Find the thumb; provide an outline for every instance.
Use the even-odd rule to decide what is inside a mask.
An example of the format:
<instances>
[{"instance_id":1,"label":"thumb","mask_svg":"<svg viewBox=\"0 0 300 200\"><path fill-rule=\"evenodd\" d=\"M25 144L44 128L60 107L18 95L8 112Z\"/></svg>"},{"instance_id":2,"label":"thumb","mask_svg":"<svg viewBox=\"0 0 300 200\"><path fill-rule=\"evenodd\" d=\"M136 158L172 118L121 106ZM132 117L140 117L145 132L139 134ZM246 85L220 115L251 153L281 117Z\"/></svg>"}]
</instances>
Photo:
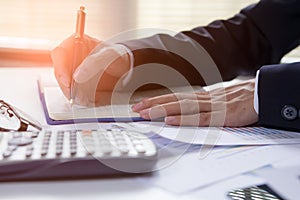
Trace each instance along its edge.
<instances>
[{"instance_id":1,"label":"thumb","mask_svg":"<svg viewBox=\"0 0 300 200\"><path fill-rule=\"evenodd\" d=\"M73 79L78 83L84 83L86 82L94 76L101 71L103 71L99 65L97 63L97 59L93 56L89 56L85 58L85 59L77 68L73 74Z\"/></svg>"},{"instance_id":2,"label":"thumb","mask_svg":"<svg viewBox=\"0 0 300 200\"><path fill-rule=\"evenodd\" d=\"M113 46L107 46L109 47L104 47L95 52L91 52L93 53L87 57L86 58L79 66L76 70L73 75L74 80L79 83L83 83L88 81L89 80L97 74L101 74L100 75L104 72L106 72L111 75L117 77L121 76L124 72L119 72L121 68L117 65L121 65L116 61L120 60L120 57L125 56L116 51Z\"/></svg>"}]
</instances>

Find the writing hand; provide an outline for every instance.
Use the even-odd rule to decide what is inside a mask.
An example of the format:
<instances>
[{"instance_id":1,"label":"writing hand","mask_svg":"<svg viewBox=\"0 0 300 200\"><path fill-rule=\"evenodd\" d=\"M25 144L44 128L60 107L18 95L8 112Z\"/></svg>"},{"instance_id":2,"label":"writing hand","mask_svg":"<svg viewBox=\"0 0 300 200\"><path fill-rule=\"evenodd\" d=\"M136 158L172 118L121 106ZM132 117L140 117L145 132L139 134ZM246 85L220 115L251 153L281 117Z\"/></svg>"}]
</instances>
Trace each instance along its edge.
<instances>
[{"instance_id":1,"label":"writing hand","mask_svg":"<svg viewBox=\"0 0 300 200\"><path fill-rule=\"evenodd\" d=\"M51 56L54 68L54 70L55 76L58 82L60 87L67 98L70 98L70 86L71 82L72 72L74 45L74 36L70 36L61 43L61 44L51 51ZM96 45L100 43L100 41L94 38L85 35L83 39L83 47L81 51L80 50L81 55L77 55L81 57L80 64L84 58L89 54L91 50L95 48Z\"/></svg>"},{"instance_id":2,"label":"writing hand","mask_svg":"<svg viewBox=\"0 0 300 200\"><path fill-rule=\"evenodd\" d=\"M132 110L139 113L141 117L148 119L152 119L164 117L166 124L180 126L178 125L191 126L245 126L257 122L258 117L253 107L254 86L255 86L254 80L250 80L228 87L215 89L209 92L204 92L185 94L186 93L178 94L169 94L146 99L132 106ZM217 116L225 116L220 118L220 121Z\"/></svg>"},{"instance_id":3,"label":"writing hand","mask_svg":"<svg viewBox=\"0 0 300 200\"><path fill-rule=\"evenodd\" d=\"M127 49L120 45L109 45L85 35L84 39L85 47L83 52L84 56L82 62L77 68L73 75L73 77L76 82L76 92L75 103L88 106L92 106L105 103L106 105L109 100L110 92L113 90L115 85L121 76L127 72L130 68L129 59L129 55L127 55ZM70 82L70 76L72 69L72 58L73 52L72 48L74 41L71 37L62 42L63 43L52 51L52 57L55 70L55 75L62 90L66 97L69 98ZM101 97L105 96L105 98Z\"/></svg>"}]
</instances>

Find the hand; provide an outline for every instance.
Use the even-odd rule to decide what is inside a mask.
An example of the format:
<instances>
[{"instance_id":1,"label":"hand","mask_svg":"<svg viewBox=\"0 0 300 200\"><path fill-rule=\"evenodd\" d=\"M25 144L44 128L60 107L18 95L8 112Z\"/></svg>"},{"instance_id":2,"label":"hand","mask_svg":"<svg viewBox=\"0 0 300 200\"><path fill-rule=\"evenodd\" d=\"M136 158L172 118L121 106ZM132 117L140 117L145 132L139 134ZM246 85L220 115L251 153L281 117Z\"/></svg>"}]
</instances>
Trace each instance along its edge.
<instances>
[{"instance_id":1,"label":"hand","mask_svg":"<svg viewBox=\"0 0 300 200\"><path fill-rule=\"evenodd\" d=\"M178 125L191 126L229 126L234 127L250 125L258 121L258 116L253 108L254 88L255 84L254 80L250 80L228 87L215 89L209 92L200 92L188 94L181 93L179 94L169 94L146 99L132 106L132 110L139 113L142 118L148 119L152 119L164 117L166 124L180 126Z\"/></svg>"},{"instance_id":2,"label":"hand","mask_svg":"<svg viewBox=\"0 0 300 200\"><path fill-rule=\"evenodd\" d=\"M69 97L70 91L70 87L72 75L73 62L74 40L74 39L73 35L63 41L59 46L52 50L51 54L52 60L54 67L54 72L57 80L64 94L67 98L71 98ZM81 52L82 55L78 55L82 58L81 61L89 54L91 50L95 48L96 45L100 43L97 39L89 37L90 36L85 35L83 39L83 48Z\"/></svg>"},{"instance_id":3,"label":"hand","mask_svg":"<svg viewBox=\"0 0 300 200\"><path fill-rule=\"evenodd\" d=\"M103 103L103 101L107 102L109 94L104 91L111 91L121 76L129 70L129 60L128 55L123 55L117 50L111 46L85 35L83 39L83 48L80 56L81 62L77 64L79 65L73 75L72 74L74 38L72 36L63 41L62 43L51 52L56 78L64 94L68 98L70 98L70 91L71 77L76 81L76 92L75 103L88 106ZM99 98L105 94L106 98Z\"/></svg>"}]
</instances>

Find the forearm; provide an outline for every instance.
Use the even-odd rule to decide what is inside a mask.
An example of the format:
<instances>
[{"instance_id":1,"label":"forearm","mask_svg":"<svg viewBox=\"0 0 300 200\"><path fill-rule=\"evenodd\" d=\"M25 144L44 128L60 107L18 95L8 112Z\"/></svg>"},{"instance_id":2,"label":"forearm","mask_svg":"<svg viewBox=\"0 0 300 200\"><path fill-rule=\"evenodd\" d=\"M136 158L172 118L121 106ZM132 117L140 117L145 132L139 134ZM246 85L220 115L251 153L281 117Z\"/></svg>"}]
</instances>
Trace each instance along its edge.
<instances>
[{"instance_id":1,"label":"forearm","mask_svg":"<svg viewBox=\"0 0 300 200\"><path fill-rule=\"evenodd\" d=\"M205 73L199 73L204 66L207 70L216 66L223 80L229 80L239 75L254 75L257 69L264 65L278 63L284 54L288 52L300 43L300 35L299 18L292 17L300 12L299 2L287 0L283 1L271 1L265 0L244 9L238 14L227 20L218 20L213 22L206 26L198 27L190 31L185 31L174 36L160 35L155 35L151 37L142 39L124 42L123 44L132 50L135 58L134 66L139 66L146 63L160 63L166 65L175 69L185 76L192 84L197 84L204 85L208 84L204 77ZM185 51L191 55L195 52L199 51L199 48L204 48L209 55L208 58L201 58L207 61L212 58L214 63L210 62L210 66L206 66L198 60L192 64L188 58L182 56L181 52ZM214 82L209 81L209 83L220 81L216 75Z\"/></svg>"},{"instance_id":2,"label":"forearm","mask_svg":"<svg viewBox=\"0 0 300 200\"><path fill-rule=\"evenodd\" d=\"M157 34L150 37L137 40L133 40L124 42L122 44L128 47L133 52L134 58L134 67L138 67L151 68L151 70L147 70L148 74L140 74L144 76L157 76L162 74L163 72L162 68L167 69L167 67L172 71L181 75L183 78L188 80L191 85L205 85L217 82L222 81L221 76L215 75L218 73L218 69L211 57L201 45L194 40L184 34L180 33L173 37L166 34ZM180 85L180 83L175 83L175 82L180 80L173 76L174 84ZM162 75L166 78L172 75L170 73ZM140 78L140 75L135 77Z\"/></svg>"}]
</instances>

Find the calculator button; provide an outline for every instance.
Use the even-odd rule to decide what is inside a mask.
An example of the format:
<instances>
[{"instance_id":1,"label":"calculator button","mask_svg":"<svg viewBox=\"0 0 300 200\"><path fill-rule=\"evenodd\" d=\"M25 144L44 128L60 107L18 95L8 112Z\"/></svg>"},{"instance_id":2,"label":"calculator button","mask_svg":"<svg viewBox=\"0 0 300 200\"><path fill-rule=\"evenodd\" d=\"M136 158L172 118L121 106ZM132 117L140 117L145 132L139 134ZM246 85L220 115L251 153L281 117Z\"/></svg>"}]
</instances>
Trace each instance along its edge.
<instances>
[{"instance_id":1,"label":"calculator button","mask_svg":"<svg viewBox=\"0 0 300 200\"><path fill-rule=\"evenodd\" d=\"M45 135L43 141L49 141L51 136L49 136Z\"/></svg>"},{"instance_id":2,"label":"calculator button","mask_svg":"<svg viewBox=\"0 0 300 200\"><path fill-rule=\"evenodd\" d=\"M25 155L27 157L31 157L33 152L31 151L33 150L26 150Z\"/></svg>"},{"instance_id":3,"label":"calculator button","mask_svg":"<svg viewBox=\"0 0 300 200\"><path fill-rule=\"evenodd\" d=\"M37 138L38 136L38 132L32 132L31 134L31 138Z\"/></svg>"},{"instance_id":4,"label":"calculator button","mask_svg":"<svg viewBox=\"0 0 300 200\"><path fill-rule=\"evenodd\" d=\"M44 151L42 150L47 151L48 151L49 146L42 146L41 150Z\"/></svg>"},{"instance_id":5,"label":"calculator button","mask_svg":"<svg viewBox=\"0 0 300 200\"><path fill-rule=\"evenodd\" d=\"M56 149L62 149L63 147L63 146L59 144L60 145L56 145Z\"/></svg>"},{"instance_id":6,"label":"calculator button","mask_svg":"<svg viewBox=\"0 0 300 200\"><path fill-rule=\"evenodd\" d=\"M45 137L51 137L51 131L46 131L45 133Z\"/></svg>"},{"instance_id":7,"label":"calculator button","mask_svg":"<svg viewBox=\"0 0 300 200\"><path fill-rule=\"evenodd\" d=\"M15 151L17 148L17 146L15 145L9 145L7 148L8 151Z\"/></svg>"},{"instance_id":8,"label":"calculator button","mask_svg":"<svg viewBox=\"0 0 300 200\"><path fill-rule=\"evenodd\" d=\"M143 145L137 145L136 144L135 149L138 153L145 153L146 151Z\"/></svg>"},{"instance_id":9,"label":"calculator button","mask_svg":"<svg viewBox=\"0 0 300 200\"><path fill-rule=\"evenodd\" d=\"M13 138L8 141L9 146L10 145L21 146L27 145L32 143L33 141L31 138L27 137L16 137L18 138Z\"/></svg>"},{"instance_id":10,"label":"calculator button","mask_svg":"<svg viewBox=\"0 0 300 200\"><path fill-rule=\"evenodd\" d=\"M64 139L64 134L58 134L56 138L56 141L63 141Z\"/></svg>"},{"instance_id":11,"label":"calculator button","mask_svg":"<svg viewBox=\"0 0 300 200\"><path fill-rule=\"evenodd\" d=\"M70 143L70 144L69 148L72 149L77 149L77 147L78 147L76 143Z\"/></svg>"},{"instance_id":12,"label":"calculator button","mask_svg":"<svg viewBox=\"0 0 300 200\"><path fill-rule=\"evenodd\" d=\"M76 141L77 137L75 133L75 135L71 134L70 135L70 139L75 139Z\"/></svg>"},{"instance_id":13,"label":"calculator button","mask_svg":"<svg viewBox=\"0 0 300 200\"><path fill-rule=\"evenodd\" d=\"M87 154L90 154L91 155L95 153L95 151L94 147L88 146L90 147L86 147Z\"/></svg>"},{"instance_id":14,"label":"calculator button","mask_svg":"<svg viewBox=\"0 0 300 200\"><path fill-rule=\"evenodd\" d=\"M134 145L141 145L143 143L141 141L137 139L133 139L132 142Z\"/></svg>"},{"instance_id":15,"label":"calculator button","mask_svg":"<svg viewBox=\"0 0 300 200\"><path fill-rule=\"evenodd\" d=\"M75 139L70 139L70 143L71 145L74 144L76 145L77 144L77 140Z\"/></svg>"},{"instance_id":16,"label":"calculator button","mask_svg":"<svg viewBox=\"0 0 300 200\"><path fill-rule=\"evenodd\" d=\"M102 153L106 154L110 154L112 151L112 149L110 145L105 145L101 147L101 149Z\"/></svg>"},{"instance_id":17,"label":"calculator button","mask_svg":"<svg viewBox=\"0 0 300 200\"><path fill-rule=\"evenodd\" d=\"M10 157L12 155L12 151L11 151L8 150L4 151L2 155L3 155L4 158Z\"/></svg>"},{"instance_id":18,"label":"calculator button","mask_svg":"<svg viewBox=\"0 0 300 200\"><path fill-rule=\"evenodd\" d=\"M44 146L48 146L50 143L50 141L48 140L44 140L42 144Z\"/></svg>"},{"instance_id":19,"label":"calculator button","mask_svg":"<svg viewBox=\"0 0 300 200\"><path fill-rule=\"evenodd\" d=\"M29 146L25 149L33 151L34 147L31 145Z\"/></svg>"},{"instance_id":20,"label":"calculator button","mask_svg":"<svg viewBox=\"0 0 300 200\"><path fill-rule=\"evenodd\" d=\"M63 141L58 141L57 140L56 145L59 146L63 145Z\"/></svg>"},{"instance_id":21,"label":"calculator button","mask_svg":"<svg viewBox=\"0 0 300 200\"><path fill-rule=\"evenodd\" d=\"M42 149L41 152L41 156L43 156L47 155L48 151L48 149Z\"/></svg>"},{"instance_id":22,"label":"calculator button","mask_svg":"<svg viewBox=\"0 0 300 200\"><path fill-rule=\"evenodd\" d=\"M124 154L129 152L129 147L128 149L127 145L122 145L118 147L118 150L123 153L124 153Z\"/></svg>"},{"instance_id":23,"label":"calculator button","mask_svg":"<svg viewBox=\"0 0 300 200\"><path fill-rule=\"evenodd\" d=\"M57 157L58 156L62 155L62 149L57 149L56 152Z\"/></svg>"},{"instance_id":24,"label":"calculator button","mask_svg":"<svg viewBox=\"0 0 300 200\"><path fill-rule=\"evenodd\" d=\"M70 150L70 154L73 155L75 155L77 153L77 149L75 148L71 148Z\"/></svg>"},{"instance_id":25,"label":"calculator button","mask_svg":"<svg viewBox=\"0 0 300 200\"><path fill-rule=\"evenodd\" d=\"M76 137L77 135L76 131L71 131L70 134L71 137Z\"/></svg>"},{"instance_id":26,"label":"calculator button","mask_svg":"<svg viewBox=\"0 0 300 200\"><path fill-rule=\"evenodd\" d=\"M84 145L88 145L86 146L91 145L95 144L94 143L94 141L92 137L88 136L86 138L86 135L83 139Z\"/></svg>"},{"instance_id":27,"label":"calculator button","mask_svg":"<svg viewBox=\"0 0 300 200\"><path fill-rule=\"evenodd\" d=\"M15 138L22 137L22 133L20 132L13 132L13 137Z\"/></svg>"},{"instance_id":28,"label":"calculator button","mask_svg":"<svg viewBox=\"0 0 300 200\"><path fill-rule=\"evenodd\" d=\"M119 146L123 146L127 145L126 141L124 140L120 140L116 141L116 144Z\"/></svg>"}]
</instances>

